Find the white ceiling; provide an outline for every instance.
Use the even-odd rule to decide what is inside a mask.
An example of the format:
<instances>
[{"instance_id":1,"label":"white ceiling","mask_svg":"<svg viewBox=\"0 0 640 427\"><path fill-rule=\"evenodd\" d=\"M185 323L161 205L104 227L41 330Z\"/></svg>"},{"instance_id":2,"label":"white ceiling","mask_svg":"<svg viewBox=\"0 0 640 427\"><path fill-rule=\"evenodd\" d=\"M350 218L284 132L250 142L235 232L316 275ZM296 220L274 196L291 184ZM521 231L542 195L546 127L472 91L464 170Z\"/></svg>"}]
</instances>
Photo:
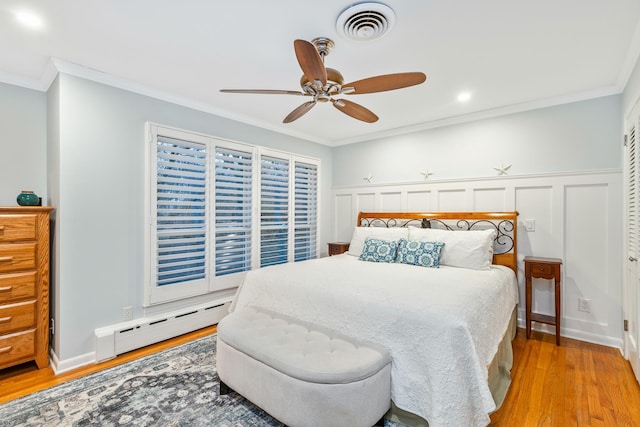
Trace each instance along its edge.
<instances>
[{"instance_id":1,"label":"white ceiling","mask_svg":"<svg viewBox=\"0 0 640 427\"><path fill-rule=\"evenodd\" d=\"M189 1L163 0L1 0L0 5L0 81L46 90L51 80L51 63L61 70L104 81L270 129L333 146L411 130L427 128L483 116L555 104L621 92L640 52L640 0L383 0L396 12L396 25L389 34L374 41L350 41L337 34L335 22L339 14L351 4L348 0L326 0L319 2L304 0L193 0ZM308 98L283 95L220 94L219 89L232 88L299 90L300 70L293 49L294 38L310 40L320 36L332 38L336 45L324 63L341 71L347 82L382 74L422 70L428 77L423 85L393 91L347 97L375 112L381 119L372 125L350 118L328 104L320 104L294 123L283 125L282 118ZM26 29L15 20L14 12L25 9L40 14L45 24L39 32ZM455 100L461 90L474 94L469 103L461 104Z\"/></svg>"}]
</instances>

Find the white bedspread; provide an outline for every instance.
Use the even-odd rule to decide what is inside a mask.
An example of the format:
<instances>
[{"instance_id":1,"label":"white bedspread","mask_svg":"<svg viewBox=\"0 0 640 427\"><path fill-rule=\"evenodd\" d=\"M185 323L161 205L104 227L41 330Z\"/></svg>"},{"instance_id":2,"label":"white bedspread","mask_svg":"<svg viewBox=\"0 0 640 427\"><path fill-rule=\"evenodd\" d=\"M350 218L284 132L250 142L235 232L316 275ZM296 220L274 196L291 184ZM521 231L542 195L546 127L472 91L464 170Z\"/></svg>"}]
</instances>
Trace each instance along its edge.
<instances>
[{"instance_id":1,"label":"white bedspread","mask_svg":"<svg viewBox=\"0 0 640 427\"><path fill-rule=\"evenodd\" d=\"M319 324L349 336L384 346L392 355L392 399L399 408L420 415L428 421L431 427L446 426L486 426L490 421L488 414L496 409L487 383L488 367L507 328L510 317L517 302L517 284L514 272L506 267L494 266L486 272L443 266L437 269L409 265L365 262L346 254L326 258L269 267L249 272L236 295L231 310L250 305L261 306L302 320Z\"/></svg>"}]
</instances>

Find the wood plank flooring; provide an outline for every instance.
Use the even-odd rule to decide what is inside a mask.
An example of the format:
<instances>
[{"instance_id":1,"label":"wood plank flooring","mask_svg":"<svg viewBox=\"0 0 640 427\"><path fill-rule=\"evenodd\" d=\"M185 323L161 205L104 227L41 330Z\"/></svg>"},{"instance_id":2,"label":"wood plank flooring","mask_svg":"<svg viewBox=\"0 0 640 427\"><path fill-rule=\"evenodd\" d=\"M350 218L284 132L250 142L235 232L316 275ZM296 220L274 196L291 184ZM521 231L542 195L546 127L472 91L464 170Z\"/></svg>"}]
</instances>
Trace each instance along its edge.
<instances>
[{"instance_id":1,"label":"wood plank flooring","mask_svg":"<svg viewBox=\"0 0 640 427\"><path fill-rule=\"evenodd\" d=\"M640 386L634 376L629 362L624 359L618 349L562 338L560 347L555 346L555 336L534 332L531 339L527 341L524 329L519 329L513 342L514 356L514 365L511 372L513 381L502 407L491 416L492 426L576 426L583 427L590 426L635 427L640 426Z\"/></svg>"},{"instance_id":2,"label":"wood plank flooring","mask_svg":"<svg viewBox=\"0 0 640 427\"><path fill-rule=\"evenodd\" d=\"M629 363L621 356L619 350L563 338L560 347L555 347L555 336L535 333L530 341L525 338L524 330L519 329L513 344L514 351L513 382L502 407L491 416L491 426L513 427L528 426L598 426L632 427L640 426L640 386L635 379ZM80 368L56 376L51 369L38 370L33 363L0 371L0 404L4 402L104 369L121 364L214 333L217 329L213 326L122 355L113 360Z\"/></svg>"}]
</instances>

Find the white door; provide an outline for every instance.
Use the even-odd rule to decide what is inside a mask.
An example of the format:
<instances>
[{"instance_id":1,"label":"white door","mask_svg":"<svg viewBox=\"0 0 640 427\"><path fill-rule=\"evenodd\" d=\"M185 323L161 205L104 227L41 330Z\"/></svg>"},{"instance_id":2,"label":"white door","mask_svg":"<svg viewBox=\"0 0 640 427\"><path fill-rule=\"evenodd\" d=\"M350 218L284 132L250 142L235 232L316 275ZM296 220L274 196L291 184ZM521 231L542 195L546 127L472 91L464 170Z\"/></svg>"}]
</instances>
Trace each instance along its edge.
<instances>
[{"instance_id":1,"label":"white door","mask_svg":"<svg viewBox=\"0 0 640 427\"><path fill-rule=\"evenodd\" d=\"M640 242L640 187L640 151L639 147L640 131L640 104L637 104L625 122L625 183L626 201L625 258L624 262L625 270L623 288L623 311L626 327L624 334L625 348L625 355L630 362L636 377L640 383L640 357L639 348L640 334L639 330L640 318L639 308L640 288L639 274Z\"/></svg>"}]
</instances>

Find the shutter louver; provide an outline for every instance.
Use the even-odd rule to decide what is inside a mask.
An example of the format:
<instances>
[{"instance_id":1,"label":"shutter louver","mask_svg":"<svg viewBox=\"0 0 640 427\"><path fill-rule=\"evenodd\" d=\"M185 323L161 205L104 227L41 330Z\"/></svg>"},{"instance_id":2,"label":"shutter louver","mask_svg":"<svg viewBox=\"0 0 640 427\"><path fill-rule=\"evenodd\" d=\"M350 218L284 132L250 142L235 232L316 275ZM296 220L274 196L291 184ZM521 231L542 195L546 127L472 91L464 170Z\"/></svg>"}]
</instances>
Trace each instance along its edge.
<instances>
[{"instance_id":1,"label":"shutter louver","mask_svg":"<svg viewBox=\"0 0 640 427\"><path fill-rule=\"evenodd\" d=\"M251 257L252 179L252 153L220 147L216 147L215 158L215 275L219 276L251 270Z\"/></svg>"},{"instance_id":2,"label":"shutter louver","mask_svg":"<svg viewBox=\"0 0 640 427\"><path fill-rule=\"evenodd\" d=\"M260 267L284 263L288 262L289 214L289 160L266 156L261 156L261 226Z\"/></svg>"},{"instance_id":3,"label":"shutter louver","mask_svg":"<svg viewBox=\"0 0 640 427\"><path fill-rule=\"evenodd\" d=\"M162 286L206 278L206 180L207 157L205 145L160 136L157 141L157 189L156 193L157 245L157 261L156 265L157 285Z\"/></svg>"},{"instance_id":4,"label":"shutter louver","mask_svg":"<svg viewBox=\"0 0 640 427\"><path fill-rule=\"evenodd\" d=\"M627 211L628 225L627 223L628 253L628 257L639 258L639 247L640 246L638 225L638 169L639 159L638 161L636 126L634 125L629 131L627 143L628 145L628 166Z\"/></svg>"},{"instance_id":5,"label":"shutter louver","mask_svg":"<svg viewBox=\"0 0 640 427\"><path fill-rule=\"evenodd\" d=\"M295 206L294 214L295 222L294 251L294 261L301 261L317 257L317 232L318 212L317 208L318 202L318 173L316 165L297 162L295 164L295 190L294 194Z\"/></svg>"}]
</instances>

